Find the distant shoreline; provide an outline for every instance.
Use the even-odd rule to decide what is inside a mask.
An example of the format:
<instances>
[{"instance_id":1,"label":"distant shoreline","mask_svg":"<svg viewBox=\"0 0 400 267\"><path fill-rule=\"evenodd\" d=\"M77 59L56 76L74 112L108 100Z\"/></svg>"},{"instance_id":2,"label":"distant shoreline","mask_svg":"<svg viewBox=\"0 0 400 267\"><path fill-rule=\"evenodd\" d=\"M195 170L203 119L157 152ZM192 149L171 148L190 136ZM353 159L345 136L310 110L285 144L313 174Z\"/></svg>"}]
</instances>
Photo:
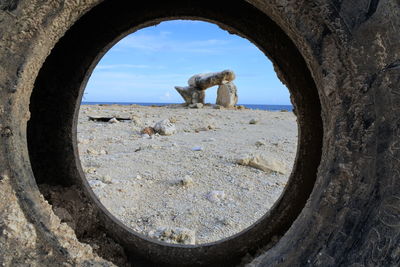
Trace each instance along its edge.
<instances>
[{"instance_id":1,"label":"distant shoreline","mask_svg":"<svg viewBox=\"0 0 400 267\"><path fill-rule=\"evenodd\" d=\"M294 110L292 105L271 105L251 104L239 104L237 105L242 105L249 109L256 110L278 111L285 110L290 111ZM118 105L133 105L150 106L154 106L152 105L159 106L164 106L176 104L180 104L178 103L150 103L130 102L88 102L84 101L80 104L85 105L91 105L108 104L113 105L111 104Z\"/></svg>"}]
</instances>

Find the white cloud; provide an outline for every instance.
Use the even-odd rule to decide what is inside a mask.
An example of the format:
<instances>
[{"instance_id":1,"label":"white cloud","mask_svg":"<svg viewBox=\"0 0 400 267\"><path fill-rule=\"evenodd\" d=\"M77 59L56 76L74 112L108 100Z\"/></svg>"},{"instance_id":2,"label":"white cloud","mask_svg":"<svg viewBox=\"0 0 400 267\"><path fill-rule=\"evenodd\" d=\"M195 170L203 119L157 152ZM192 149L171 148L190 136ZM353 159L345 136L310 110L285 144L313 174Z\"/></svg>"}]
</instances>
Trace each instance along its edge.
<instances>
[{"instance_id":1,"label":"white cloud","mask_svg":"<svg viewBox=\"0 0 400 267\"><path fill-rule=\"evenodd\" d=\"M173 94L172 96L171 92L167 91L160 97L160 100L165 101L171 101L169 100L173 99Z\"/></svg>"},{"instance_id":2,"label":"white cloud","mask_svg":"<svg viewBox=\"0 0 400 267\"><path fill-rule=\"evenodd\" d=\"M125 69L165 69L165 66L160 66L162 65L157 66L145 65L124 64L102 64L96 66L96 70L106 70Z\"/></svg>"},{"instance_id":3,"label":"white cloud","mask_svg":"<svg viewBox=\"0 0 400 267\"><path fill-rule=\"evenodd\" d=\"M225 50L230 41L226 40L213 39L188 41L172 40L170 37L171 32L161 32L157 34L144 34L136 33L132 35L126 37L119 42L116 46L117 49L130 48L138 49L147 52L162 52L166 51L171 52L184 52L195 53L214 54L219 53Z\"/></svg>"},{"instance_id":4,"label":"white cloud","mask_svg":"<svg viewBox=\"0 0 400 267\"><path fill-rule=\"evenodd\" d=\"M101 70L106 70L113 69L124 68L141 69L145 69L152 68L148 65L142 65L124 64L110 64L106 65L100 65L96 66L96 69Z\"/></svg>"}]
</instances>

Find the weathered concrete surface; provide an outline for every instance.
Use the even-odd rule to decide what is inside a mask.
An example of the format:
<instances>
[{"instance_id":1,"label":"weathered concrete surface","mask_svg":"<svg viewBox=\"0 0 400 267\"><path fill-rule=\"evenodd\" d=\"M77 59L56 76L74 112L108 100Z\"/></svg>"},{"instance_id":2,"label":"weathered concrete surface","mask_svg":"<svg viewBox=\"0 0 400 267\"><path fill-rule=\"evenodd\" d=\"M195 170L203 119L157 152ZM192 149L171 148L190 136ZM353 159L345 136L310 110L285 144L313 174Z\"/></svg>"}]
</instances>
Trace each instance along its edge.
<instances>
[{"instance_id":1,"label":"weathered concrete surface","mask_svg":"<svg viewBox=\"0 0 400 267\"><path fill-rule=\"evenodd\" d=\"M32 183L32 174L28 167L29 161L26 144L26 123L29 118L29 97L33 84L41 65L57 41L72 24L77 19L89 9L100 1L87 1L79 4L75 1L54 1L50 2L36 1L12 1L1 1L0 6L0 129L1 134L0 151L0 231L0 262L7 266L19 266L23 265L42 266L56 266L64 263L68 265L82 265L97 264L110 267L112 264L98 257L92 250L90 246L79 242L76 238L74 231L55 216L51 208Z\"/></svg>"},{"instance_id":2,"label":"weathered concrete surface","mask_svg":"<svg viewBox=\"0 0 400 267\"><path fill-rule=\"evenodd\" d=\"M315 185L307 202L298 217L283 235L277 235L260 250L256 259L253 254L244 260L254 266L398 266L400 262L400 239L399 196L400 176L398 167L400 160L400 87L400 34L400 3L396 0L369 0L349 1L317 0L279 1L250 0L246 1L269 16L291 39L303 57L318 90L324 134L321 163L315 162L318 168ZM76 20L99 3L129 5L128 1L117 0L109 1L92 0L72 1L7 0L0 2L0 178L1 203L0 208L0 261L9 265L31 264L40 266L112 264L97 257L88 246L78 242L72 229L59 221L43 198L35 183L27 150L26 125L30 116L29 104L34 82L43 63L55 45ZM314 113L307 113L306 99L312 92L302 88L309 87L293 69L293 65L300 64L298 59L281 53L290 43L279 46L267 46L271 40L285 38L276 31L274 37L263 31L265 26L261 21L250 28L244 27L259 18L243 12L247 7L235 10L239 2L203 2L211 7L224 4L231 6L236 15L235 21L223 16L231 10L219 7L219 15L192 7L201 3L189 1L160 1L147 8L145 2L137 1L136 10L142 10L150 16L156 7L167 10L171 5L175 8L170 17L202 18L218 21L228 29L250 34L249 38L266 51L275 65L279 75L291 91L299 120L317 120ZM307 168L310 150L304 149L313 133L303 127L298 134L308 137L300 144L294 173ZM290 215L289 206L284 206L282 218ZM304 188L299 179L290 189ZM107 22L117 21L118 13L107 18ZM189 256L195 248L185 250ZM160 13L158 22L166 18ZM242 245L249 240L241 240ZM172 257L180 257L179 252Z\"/></svg>"}]
</instances>

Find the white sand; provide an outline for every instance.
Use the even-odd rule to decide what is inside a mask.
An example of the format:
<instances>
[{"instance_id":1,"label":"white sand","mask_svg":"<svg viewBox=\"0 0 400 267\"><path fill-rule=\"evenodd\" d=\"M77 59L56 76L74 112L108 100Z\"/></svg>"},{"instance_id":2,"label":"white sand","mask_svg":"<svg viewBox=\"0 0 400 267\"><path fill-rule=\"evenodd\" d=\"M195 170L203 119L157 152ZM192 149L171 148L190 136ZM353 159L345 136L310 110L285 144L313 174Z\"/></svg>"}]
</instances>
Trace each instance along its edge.
<instances>
[{"instance_id":1,"label":"white sand","mask_svg":"<svg viewBox=\"0 0 400 267\"><path fill-rule=\"evenodd\" d=\"M88 180L97 196L108 210L128 226L140 233L170 242L198 244L213 242L237 233L249 226L264 215L279 197L286 183L294 161L297 142L297 130L296 117L290 112L273 112L257 110L218 110L208 106L200 109L128 106L96 106L81 106L78 129L78 139L81 162ZM284 165L287 171L286 175L273 172L266 172L247 166L237 165L236 160L246 154L259 154L266 158L278 161ZM154 136L150 139L142 138L140 132L145 126L152 126L162 119L170 119L177 128L177 133L171 136ZM116 117L130 117L134 120L118 123L96 122L87 120L89 115ZM260 121L255 124L248 124L253 119ZM172 234L176 228L175 233L181 231L179 237ZM196 147L202 151L192 151Z\"/></svg>"}]
</instances>

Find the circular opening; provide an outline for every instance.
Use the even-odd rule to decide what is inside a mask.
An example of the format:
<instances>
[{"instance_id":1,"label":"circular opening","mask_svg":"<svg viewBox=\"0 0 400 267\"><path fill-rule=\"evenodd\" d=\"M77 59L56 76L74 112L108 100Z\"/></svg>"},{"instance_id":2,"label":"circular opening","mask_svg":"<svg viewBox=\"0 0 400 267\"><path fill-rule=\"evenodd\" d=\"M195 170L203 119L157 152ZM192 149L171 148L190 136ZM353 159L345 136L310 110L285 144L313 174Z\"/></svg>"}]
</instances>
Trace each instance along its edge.
<instances>
[{"instance_id":1,"label":"circular opening","mask_svg":"<svg viewBox=\"0 0 400 267\"><path fill-rule=\"evenodd\" d=\"M320 103L315 85L304 60L292 42L278 26L264 14L245 2L213 1L177 1L142 3L123 1L104 1L86 14L70 29L54 48L44 64L37 78L31 99L31 119L28 124L28 143L31 162L36 180L45 196L51 204L59 201L68 212L76 223L71 222L79 239L90 243L100 255L116 262L117 254L123 252L120 248L111 250L121 245L129 262L160 265L213 266L237 264L245 254L254 253L259 249L272 246L287 230L303 208L313 187L321 155L322 126L320 114ZM219 242L193 246L185 246L155 241L137 234L114 218L99 202L85 181L83 172L80 167L76 136L76 127L80 101L88 78L94 67L107 50L124 36L141 28L167 20L180 18L187 19L198 19L213 22L230 31L240 34L253 42L272 60L279 76L290 90L299 123L299 141L296 159L290 179L284 193L271 210L251 227L228 239ZM107 246L112 241L116 246Z\"/></svg>"},{"instance_id":2,"label":"circular opening","mask_svg":"<svg viewBox=\"0 0 400 267\"><path fill-rule=\"evenodd\" d=\"M248 40L221 30L217 25L199 21L174 20L140 30L124 38L108 51L97 65L87 84L80 109L78 125L78 147L81 164L89 184L96 196L108 211L128 227L145 236L170 243L197 245L214 242L230 237L249 227L267 213L281 194L288 180L294 161L297 143L297 127L296 118L292 111L288 90L277 78L271 62ZM215 77L202 91L206 99L200 105L185 101L173 85L184 85L196 71L202 75L193 77ZM218 81L223 72L206 73L211 70L231 69L235 74L235 79ZM226 90L234 87L235 91Z\"/></svg>"}]
</instances>

